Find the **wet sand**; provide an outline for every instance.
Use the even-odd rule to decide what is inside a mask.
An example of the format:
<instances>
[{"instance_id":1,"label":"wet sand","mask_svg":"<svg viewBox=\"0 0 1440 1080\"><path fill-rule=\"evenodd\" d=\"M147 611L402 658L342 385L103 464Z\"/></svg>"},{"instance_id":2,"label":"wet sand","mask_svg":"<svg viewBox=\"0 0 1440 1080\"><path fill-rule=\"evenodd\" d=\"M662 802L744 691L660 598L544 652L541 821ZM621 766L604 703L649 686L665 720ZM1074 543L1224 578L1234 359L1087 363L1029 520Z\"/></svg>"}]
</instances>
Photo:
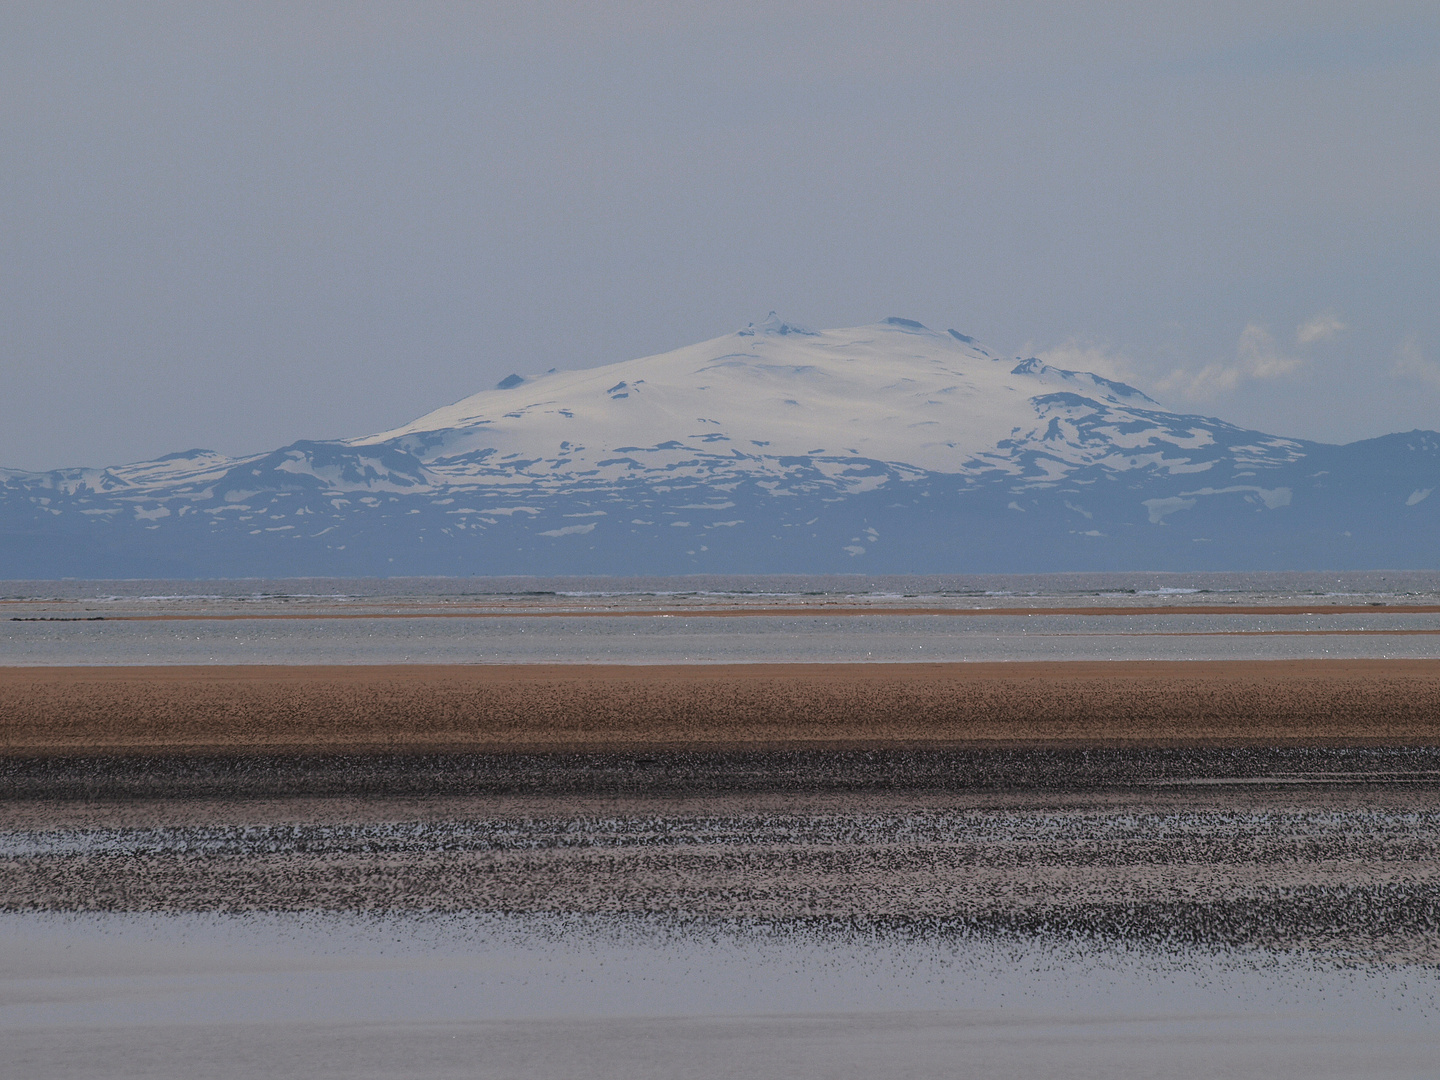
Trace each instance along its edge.
<instances>
[{"instance_id":1,"label":"wet sand","mask_svg":"<svg viewBox=\"0 0 1440 1080\"><path fill-rule=\"evenodd\" d=\"M0 755L6 758L176 754L465 754L837 751L1253 747L1431 747L1440 745L1440 660L1057 662L941 664L542 665L255 666L0 668Z\"/></svg>"}]
</instances>

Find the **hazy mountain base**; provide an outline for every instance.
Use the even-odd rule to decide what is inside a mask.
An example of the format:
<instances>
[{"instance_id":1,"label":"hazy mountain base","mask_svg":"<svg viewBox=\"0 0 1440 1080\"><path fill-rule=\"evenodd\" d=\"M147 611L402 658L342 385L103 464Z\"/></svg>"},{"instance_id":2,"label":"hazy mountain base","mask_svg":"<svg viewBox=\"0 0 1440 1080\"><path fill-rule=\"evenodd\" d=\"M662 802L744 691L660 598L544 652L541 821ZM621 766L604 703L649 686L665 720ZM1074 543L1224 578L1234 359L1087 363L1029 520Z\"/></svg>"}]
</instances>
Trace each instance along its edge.
<instances>
[{"instance_id":1,"label":"hazy mountain base","mask_svg":"<svg viewBox=\"0 0 1440 1080\"><path fill-rule=\"evenodd\" d=\"M795 573L1003 573L1128 570L1335 570L1440 567L1440 461L1440 436L1417 431L1343 446L1307 443L1292 461L1257 464L1234 476L1083 467L1054 482L1000 471L959 476L848 458L843 479L821 459L779 459L777 474L646 475L634 480L502 485L456 492L339 488L312 474L253 469L242 503L222 483L156 507L98 479L57 487L53 474L13 474L0 489L0 578L572 574ZM328 456L360 456L348 447L324 443Z\"/></svg>"}]
</instances>

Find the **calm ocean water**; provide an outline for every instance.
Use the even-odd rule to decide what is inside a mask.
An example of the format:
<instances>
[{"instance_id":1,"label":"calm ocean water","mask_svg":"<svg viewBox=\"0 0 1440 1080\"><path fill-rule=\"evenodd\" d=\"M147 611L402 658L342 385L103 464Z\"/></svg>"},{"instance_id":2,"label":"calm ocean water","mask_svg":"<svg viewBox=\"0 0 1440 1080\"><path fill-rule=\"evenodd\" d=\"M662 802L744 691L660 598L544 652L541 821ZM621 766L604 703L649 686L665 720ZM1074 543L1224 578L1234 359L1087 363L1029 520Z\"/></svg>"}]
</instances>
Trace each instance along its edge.
<instances>
[{"instance_id":1,"label":"calm ocean water","mask_svg":"<svg viewBox=\"0 0 1440 1080\"><path fill-rule=\"evenodd\" d=\"M1339 574L1193 574L1005 576L930 578L769 577L323 580L245 581L6 582L0 585L0 663L16 665L268 663L664 663L978 661L1008 660L1440 657L1440 614L1386 612L1387 606L1440 604L1440 572ZM1319 614L1194 614L1194 606L1265 607L1310 604ZM815 614L698 617L706 608L755 609L800 606ZM983 608L1013 614L949 615L886 613L916 607L961 611ZM1105 614L1120 606L1164 607L1165 614ZM866 615L828 615L831 607L865 608ZM1083 608L1091 614L1045 614L1046 607ZM1336 605L1365 606L1364 613L1325 612Z\"/></svg>"},{"instance_id":2,"label":"calm ocean water","mask_svg":"<svg viewBox=\"0 0 1440 1080\"><path fill-rule=\"evenodd\" d=\"M639 922L480 916L461 921L273 914L249 916L0 916L0 1038L11 1075L116 1080L240 1080L253 1077L416 1078L613 1078L701 1080L783 1077L857 1080L896 1075L921 1080L974 1076L1000 1080L1264 1077L1268 1080L1429 1080L1440 1054L1434 973L1409 969L1352 969L1299 957L1092 947L1061 941L890 942L859 937L732 927L685 935Z\"/></svg>"}]
</instances>

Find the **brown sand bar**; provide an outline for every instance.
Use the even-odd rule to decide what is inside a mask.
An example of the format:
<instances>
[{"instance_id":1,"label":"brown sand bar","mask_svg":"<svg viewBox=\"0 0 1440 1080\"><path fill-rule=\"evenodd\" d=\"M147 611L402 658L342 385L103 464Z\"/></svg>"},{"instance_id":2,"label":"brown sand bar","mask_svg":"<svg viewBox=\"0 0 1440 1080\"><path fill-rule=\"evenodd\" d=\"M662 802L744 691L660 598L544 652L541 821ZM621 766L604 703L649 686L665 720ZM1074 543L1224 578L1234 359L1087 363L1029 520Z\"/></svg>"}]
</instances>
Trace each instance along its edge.
<instances>
[{"instance_id":1,"label":"brown sand bar","mask_svg":"<svg viewBox=\"0 0 1440 1080\"><path fill-rule=\"evenodd\" d=\"M200 753L470 753L593 752L1050 747L1440 746L1440 660L1294 660L1290 661L1157 661L883 664L336 666L257 666L0 668L0 757Z\"/></svg>"}]
</instances>

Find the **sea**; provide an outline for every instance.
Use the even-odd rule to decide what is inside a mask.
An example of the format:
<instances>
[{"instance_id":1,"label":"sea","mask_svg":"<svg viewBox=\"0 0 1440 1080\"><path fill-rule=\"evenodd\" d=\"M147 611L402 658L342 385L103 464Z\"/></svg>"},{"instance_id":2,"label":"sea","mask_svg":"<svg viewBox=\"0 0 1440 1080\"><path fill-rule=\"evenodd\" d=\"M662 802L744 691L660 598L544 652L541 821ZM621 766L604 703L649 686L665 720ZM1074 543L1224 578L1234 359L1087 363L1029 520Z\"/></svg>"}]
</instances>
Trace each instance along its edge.
<instances>
[{"instance_id":1,"label":"sea","mask_svg":"<svg viewBox=\"0 0 1440 1080\"><path fill-rule=\"evenodd\" d=\"M703 576L680 578L311 579L208 581L0 582L0 665L174 664L585 663L919 662L1134 659L1434 658L1440 655L1440 614L1402 609L1440 606L1440 572L1370 572L1364 573L983 575L967 577Z\"/></svg>"}]
</instances>

